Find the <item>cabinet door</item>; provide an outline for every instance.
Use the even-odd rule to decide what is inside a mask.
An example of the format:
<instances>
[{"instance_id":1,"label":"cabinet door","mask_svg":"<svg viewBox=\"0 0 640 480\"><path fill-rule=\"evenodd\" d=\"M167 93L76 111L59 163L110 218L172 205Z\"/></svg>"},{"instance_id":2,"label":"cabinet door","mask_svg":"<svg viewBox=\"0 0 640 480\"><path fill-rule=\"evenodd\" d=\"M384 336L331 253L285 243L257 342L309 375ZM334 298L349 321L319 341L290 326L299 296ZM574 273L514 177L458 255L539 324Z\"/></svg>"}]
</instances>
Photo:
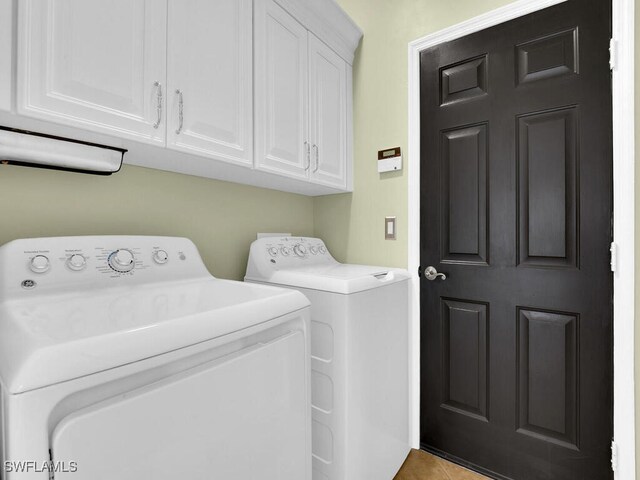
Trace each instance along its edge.
<instances>
[{"instance_id":1,"label":"cabinet door","mask_svg":"<svg viewBox=\"0 0 640 480\"><path fill-rule=\"evenodd\" d=\"M311 166L311 177L313 182L345 189L347 185L347 68L346 62L327 46L313 35L309 33L310 85L309 89L310 103L310 139L312 145Z\"/></svg>"},{"instance_id":2,"label":"cabinet door","mask_svg":"<svg viewBox=\"0 0 640 480\"><path fill-rule=\"evenodd\" d=\"M252 49L252 0L169 0L167 75L169 116L167 120L167 144L169 148L251 166L253 162Z\"/></svg>"},{"instance_id":3,"label":"cabinet door","mask_svg":"<svg viewBox=\"0 0 640 480\"><path fill-rule=\"evenodd\" d=\"M12 0L0 0L0 110L10 111L11 107L12 65L12 46L13 42L12 33L13 14L12 13L13 4Z\"/></svg>"},{"instance_id":4,"label":"cabinet door","mask_svg":"<svg viewBox=\"0 0 640 480\"><path fill-rule=\"evenodd\" d=\"M19 50L18 107L19 113L36 118L130 138L149 143L163 144L165 128L162 96L166 73L166 0L20 0L19 5Z\"/></svg>"},{"instance_id":5,"label":"cabinet door","mask_svg":"<svg viewBox=\"0 0 640 480\"><path fill-rule=\"evenodd\" d=\"M308 129L308 69L307 30L272 0L255 0L255 40L255 88L256 168L298 178L308 178L309 163L307 135Z\"/></svg>"}]
</instances>

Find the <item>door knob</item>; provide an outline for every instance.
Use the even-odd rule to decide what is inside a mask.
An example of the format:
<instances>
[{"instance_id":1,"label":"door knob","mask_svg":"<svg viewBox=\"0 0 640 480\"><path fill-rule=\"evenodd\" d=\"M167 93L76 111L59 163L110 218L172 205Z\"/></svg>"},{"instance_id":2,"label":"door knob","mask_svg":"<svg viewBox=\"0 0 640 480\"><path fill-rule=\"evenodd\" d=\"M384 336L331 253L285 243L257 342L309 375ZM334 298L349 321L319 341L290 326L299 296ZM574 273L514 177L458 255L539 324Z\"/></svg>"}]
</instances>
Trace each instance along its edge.
<instances>
[{"instance_id":1,"label":"door knob","mask_svg":"<svg viewBox=\"0 0 640 480\"><path fill-rule=\"evenodd\" d=\"M445 274L437 272L436 268L432 266L428 266L424 271L424 275L427 279L427 280L431 281L435 280L439 275L444 281L447 278Z\"/></svg>"}]
</instances>

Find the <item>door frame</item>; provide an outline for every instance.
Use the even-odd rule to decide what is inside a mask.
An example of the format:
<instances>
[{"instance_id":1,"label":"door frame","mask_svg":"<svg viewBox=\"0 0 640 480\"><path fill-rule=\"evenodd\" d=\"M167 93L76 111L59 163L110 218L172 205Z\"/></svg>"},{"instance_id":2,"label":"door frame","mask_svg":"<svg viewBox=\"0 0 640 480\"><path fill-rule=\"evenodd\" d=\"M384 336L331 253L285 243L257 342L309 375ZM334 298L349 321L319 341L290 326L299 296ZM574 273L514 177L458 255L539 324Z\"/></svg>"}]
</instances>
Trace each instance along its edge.
<instances>
[{"instance_id":1,"label":"door frame","mask_svg":"<svg viewBox=\"0 0 640 480\"><path fill-rule=\"evenodd\" d=\"M615 64L612 69L613 130L613 181L614 239L617 254L614 266L614 323L613 346L614 381L614 455L617 459L613 475L616 480L635 480L636 471L634 350L635 292L634 256L635 252L635 180L634 31L634 0L612 0L612 32ZM411 273L410 294L410 432L412 446L419 449L420 421L420 280L415 274L420 262L420 53L426 49L566 1L562 0L519 0L463 22L412 41L408 46L408 116L408 269Z\"/></svg>"}]
</instances>

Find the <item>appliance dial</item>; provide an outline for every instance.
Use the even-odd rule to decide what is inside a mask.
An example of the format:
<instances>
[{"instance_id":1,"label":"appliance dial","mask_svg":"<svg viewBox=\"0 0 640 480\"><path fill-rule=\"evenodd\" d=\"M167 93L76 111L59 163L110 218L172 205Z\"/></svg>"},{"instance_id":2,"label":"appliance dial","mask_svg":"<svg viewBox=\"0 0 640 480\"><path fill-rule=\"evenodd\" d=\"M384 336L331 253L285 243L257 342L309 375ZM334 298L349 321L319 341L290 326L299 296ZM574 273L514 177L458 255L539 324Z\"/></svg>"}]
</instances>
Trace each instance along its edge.
<instances>
[{"instance_id":1,"label":"appliance dial","mask_svg":"<svg viewBox=\"0 0 640 480\"><path fill-rule=\"evenodd\" d=\"M307 249L304 245L300 244L298 244L294 246L294 252L297 256L304 257L307 253Z\"/></svg>"},{"instance_id":2,"label":"appliance dial","mask_svg":"<svg viewBox=\"0 0 640 480\"><path fill-rule=\"evenodd\" d=\"M158 264L165 264L167 263L169 259L168 254L165 250L158 250L153 253L152 257L154 261Z\"/></svg>"},{"instance_id":3,"label":"appliance dial","mask_svg":"<svg viewBox=\"0 0 640 480\"><path fill-rule=\"evenodd\" d=\"M290 248L285 246L286 247L282 247L280 251L281 251L282 255L287 256L289 256L291 252Z\"/></svg>"},{"instance_id":4,"label":"appliance dial","mask_svg":"<svg viewBox=\"0 0 640 480\"><path fill-rule=\"evenodd\" d=\"M278 252L277 248L273 247L271 247L268 249L268 253L273 257L277 256Z\"/></svg>"},{"instance_id":5,"label":"appliance dial","mask_svg":"<svg viewBox=\"0 0 640 480\"><path fill-rule=\"evenodd\" d=\"M86 266L86 258L81 254L73 254L68 258L66 263L68 268L74 271L78 271L83 270Z\"/></svg>"},{"instance_id":6,"label":"appliance dial","mask_svg":"<svg viewBox=\"0 0 640 480\"><path fill-rule=\"evenodd\" d=\"M47 272L50 268L50 263L48 257L41 255L36 255L31 259L30 264L30 269L35 273L43 273Z\"/></svg>"},{"instance_id":7,"label":"appliance dial","mask_svg":"<svg viewBox=\"0 0 640 480\"><path fill-rule=\"evenodd\" d=\"M327 251L324 245L320 245L318 249L321 254L326 254L327 252Z\"/></svg>"},{"instance_id":8,"label":"appliance dial","mask_svg":"<svg viewBox=\"0 0 640 480\"><path fill-rule=\"evenodd\" d=\"M120 249L111 253L108 258L108 263L110 267L114 270L118 272L125 273L130 271L134 269L135 265L135 258L133 254L130 250L124 249Z\"/></svg>"},{"instance_id":9,"label":"appliance dial","mask_svg":"<svg viewBox=\"0 0 640 480\"><path fill-rule=\"evenodd\" d=\"M309 250L310 250L311 254L316 255L318 252L317 248L315 246L311 246Z\"/></svg>"}]
</instances>

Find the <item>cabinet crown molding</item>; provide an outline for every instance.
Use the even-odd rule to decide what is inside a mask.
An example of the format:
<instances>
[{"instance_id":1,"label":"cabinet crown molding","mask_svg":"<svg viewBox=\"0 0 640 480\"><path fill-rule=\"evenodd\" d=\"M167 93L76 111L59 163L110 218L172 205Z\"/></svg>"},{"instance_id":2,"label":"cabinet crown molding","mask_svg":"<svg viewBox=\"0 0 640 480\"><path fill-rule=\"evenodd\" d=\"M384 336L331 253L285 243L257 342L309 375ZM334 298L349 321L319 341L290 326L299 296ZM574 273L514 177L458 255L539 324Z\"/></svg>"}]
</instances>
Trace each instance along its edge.
<instances>
[{"instance_id":1,"label":"cabinet crown molding","mask_svg":"<svg viewBox=\"0 0 640 480\"><path fill-rule=\"evenodd\" d=\"M355 53L363 33L359 26L351 19L335 0L274 0L294 17L304 26L329 46L352 66Z\"/></svg>"}]
</instances>

